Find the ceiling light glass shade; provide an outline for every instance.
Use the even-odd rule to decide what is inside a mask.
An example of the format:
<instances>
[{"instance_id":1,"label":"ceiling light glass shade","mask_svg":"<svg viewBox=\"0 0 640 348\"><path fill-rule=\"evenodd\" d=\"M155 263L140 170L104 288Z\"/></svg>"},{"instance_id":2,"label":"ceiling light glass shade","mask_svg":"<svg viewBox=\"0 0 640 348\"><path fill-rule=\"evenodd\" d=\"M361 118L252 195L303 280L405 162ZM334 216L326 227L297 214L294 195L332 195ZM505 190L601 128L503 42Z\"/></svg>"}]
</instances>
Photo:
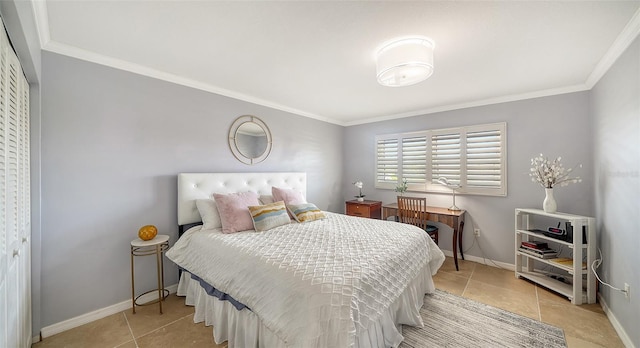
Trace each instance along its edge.
<instances>
[{"instance_id":1,"label":"ceiling light glass shade","mask_svg":"<svg viewBox=\"0 0 640 348\"><path fill-rule=\"evenodd\" d=\"M411 37L399 39L387 44L378 50L376 57L377 69L377 80L381 85L393 87L407 86L415 84L425 80L433 74L433 57L434 43L431 39L424 37Z\"/></svg>"}]
</instances>

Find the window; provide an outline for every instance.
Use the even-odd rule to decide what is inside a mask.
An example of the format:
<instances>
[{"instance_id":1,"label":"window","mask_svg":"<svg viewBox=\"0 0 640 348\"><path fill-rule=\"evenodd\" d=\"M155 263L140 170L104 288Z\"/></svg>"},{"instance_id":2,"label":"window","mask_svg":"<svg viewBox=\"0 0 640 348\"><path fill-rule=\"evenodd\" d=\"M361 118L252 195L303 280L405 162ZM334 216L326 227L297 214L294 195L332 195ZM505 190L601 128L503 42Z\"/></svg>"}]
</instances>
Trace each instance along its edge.
<instances>
[{"instance_id":1,"label":"window","mask_svg":"<svg viewBox=\"0 0 640 348\"><path fill-rule=\"evenodd\" d=\"M380 135L376 137L376 188L394 189L406 178L409 191L436 192L450 192L447 188L437 183L437 178L444 177L453 183L460 184L459 193L502 196L506 196L506 123L496 123L455 128L396 134Z\"/></svg>"}]
</instances>

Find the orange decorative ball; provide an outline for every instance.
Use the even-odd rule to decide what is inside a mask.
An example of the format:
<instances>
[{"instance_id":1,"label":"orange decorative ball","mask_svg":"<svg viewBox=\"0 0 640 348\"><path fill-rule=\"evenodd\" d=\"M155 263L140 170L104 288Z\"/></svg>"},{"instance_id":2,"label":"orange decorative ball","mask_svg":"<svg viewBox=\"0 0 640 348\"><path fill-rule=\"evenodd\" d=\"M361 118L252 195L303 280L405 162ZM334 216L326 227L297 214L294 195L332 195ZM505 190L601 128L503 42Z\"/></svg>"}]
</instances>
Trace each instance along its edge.
<instances>
[{"instance_id":1,"label":"orange decorative ball","mask_svg":"<svg viewBox=\"0 0 640 348\"><path fill-rule=\"evenodd\" d=\"M157 229L155 226L151 225L145 225L139 229L138 235L141 240L147 241L153 239L157 234Z\"/></svg>"}]
</instances>

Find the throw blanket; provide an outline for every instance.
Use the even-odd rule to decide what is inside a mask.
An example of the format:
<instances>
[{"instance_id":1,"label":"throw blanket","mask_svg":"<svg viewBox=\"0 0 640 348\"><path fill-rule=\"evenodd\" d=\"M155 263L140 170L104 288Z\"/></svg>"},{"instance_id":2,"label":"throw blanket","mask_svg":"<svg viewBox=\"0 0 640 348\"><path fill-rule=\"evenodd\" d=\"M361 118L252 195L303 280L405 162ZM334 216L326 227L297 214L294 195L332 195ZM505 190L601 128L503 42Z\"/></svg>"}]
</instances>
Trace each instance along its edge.
<instances>
[{"instance_id":1,"label":"throw blanket","mask_svg":"<svg viewBox=\"0 0 640 348\"><path fill-rule=\"evenodd\" d=\"M329 213L326 219L305 223L293 223L262 232L248 231L225 235L218 230L192 229L182 236L165 255L175 263L251 308L266 326L291 347L348 347L354 345L356 334L370 327L430 261L434 274L443 262L445 256L424 231L414 226L387 221L374 220Z\"/></svg>"}]
</instances>

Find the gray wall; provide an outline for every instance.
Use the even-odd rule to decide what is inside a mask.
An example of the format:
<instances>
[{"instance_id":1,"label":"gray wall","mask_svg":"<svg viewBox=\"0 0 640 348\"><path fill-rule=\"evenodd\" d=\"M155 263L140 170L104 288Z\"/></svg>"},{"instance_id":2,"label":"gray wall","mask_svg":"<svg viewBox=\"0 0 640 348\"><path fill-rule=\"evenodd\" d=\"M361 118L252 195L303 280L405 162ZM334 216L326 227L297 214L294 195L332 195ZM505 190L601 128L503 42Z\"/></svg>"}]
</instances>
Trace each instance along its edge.
<instances>
[{"instance_id":1,"label":"gray wall","mask_svg":"<svg viewBox=\"0 0 640 348\"><path fill-rule=\"evenodd\" d=\"M43 69L42 176L42 243L47 246L42 250L42 327L130 299L129 242L137 236L138 227L148 224L157 225L159 233L170 235L172 244L177 238L176 198L177 172L196 172L305 171L308 176L308 199L327 211L342 211L343 127L134 74L44 51L42 58ZM258 115L269 127L273 137L273 149L268 159L250 167L237 161L228 148L228 131L235 118L246 114ZM155 264L153 258L136 258L139 290L153 288ZM167 285L177 281L176 266L166 263L165 270Z\"/></svg>"},{"instance_id":2,"label":"gray wall","mask_svg":"<svg viewBox=\"0 0 640 348\"><path fill-rule=\"evenodd\" d=\"M623 287L625 282L630 285L630 302L621 293L600 285L599 290L608 305L629 336L634 346L640 347L640 333L638 329L640 321L640 281L638 267L640 263L640 237L638 231L640 212L640 38L633 43L591 91L590 110L592 118L594 146L596 215L599 228L598 241L605 259L599 271L604 280L619 288Z\"/></svg>"},{"instance_id":3,"label":"gray wall","mask_svg":"<svg viewBox=\"0 0 640 348\"><path fill-rule=\"evenodd\" d=\"M350 184L357 179L363 180L364 186L363 192L368 198L386 202L395 202L397 193L392 190L378 190L374 188L375 146L375 135L382 134L454 127L507 121L507 169L508 193L506 197L497 197L470 195L456 195L456 205L467 211L463 236L463 249L473 246L473 227L482 229L479 239L480 249L476 245L464 253L482 258L484 252L486 258L511 264L514 264L514 208L541 208L545 194L544 189L531 181L529 175L530 159L541 153L550 157L562 156L564 165L582 164L583 168L577 169L575 173L583 178L584 182L554 189L559 211L583 215L593 216L594 210L592 196L593 179L591 150L592 146L590 125L588 121L588 92L575 93L444 112L396 120L347 127L345 134L345 175L344 199L352 199L357 190ZM438 206L451 206L451 195L408 192L407 195L426 196L430 204ZM451 228L441 224L440 248L451 251Z\"/></svg>"}]
</instances>

